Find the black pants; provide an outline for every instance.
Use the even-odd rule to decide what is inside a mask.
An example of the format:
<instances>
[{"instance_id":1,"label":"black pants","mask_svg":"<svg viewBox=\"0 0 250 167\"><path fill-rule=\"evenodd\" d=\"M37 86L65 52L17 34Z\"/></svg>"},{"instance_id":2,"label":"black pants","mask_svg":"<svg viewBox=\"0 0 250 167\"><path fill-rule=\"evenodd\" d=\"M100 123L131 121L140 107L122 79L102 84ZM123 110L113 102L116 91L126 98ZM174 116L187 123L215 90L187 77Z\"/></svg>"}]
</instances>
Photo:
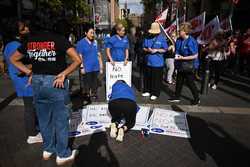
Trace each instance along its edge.
<instances>
[{"instance_id":1,"label":"black pants","mask_svg":"<svg viewBox=\"0 0 250 167\"><path fill-rule=\"evenodd\" d=\"M24 120L26 136L28 137L29 136L33 136L37 135L38 131L37 129L38 127L38 122L34 106L33 101L33 97L23 97L24 107Z\"/></svg>"},{"instance_id":2,"label":"black pants","mask_svg":"<svg viewBox=\"0 0 250 167\"><path fill-rule=\"evenodd\" d=\"M136 113L137 107L136 102L133 101L128 99L116 99L109 102L108 107L110 113L112 117L111 122L119 124L124 117L125 119L125 124L122 126L126 126L128 129L128 130L134 127L136 118Z\"/></svg>"},{"instance_id":3,"label":"black pants","mask_svg":"<svg viewBox=\"0 0 250 167\"><path fill-rule=\"evenodd\" d=\"M160 92L162 80L163 72L163 67L152 67L146 66L145 72L144 75L144 92L148 92L152 95L159 97L160 96Z\"/></svg>"},{"instance_id":4,"label":"black pants","mask_svg":"<svg viewBox=\"0 0 250 167\"><path fill-rule=\"evenodd\" d=\"M95 71L93 72L89 72L83 75L82 76L82 83L81 81L83 92L89 94L91 90L92 95L93 94L96 94L97 93L98 83L98 73L100 72Z\"/></svg>"},{"instance_id":5,"label":"black pants","mask_svg":"<svg viewBox=\"0 0 250 167\"><path fill-rule=\"evenodd\" d=\"M224 70L224 61L211 61L210 64L210 69L209 67L210 72L209 81L210 82L214 75L214 84L216 84L217 85L220 79L221 74Z\"/></svg>"},{"instance_id":6,"label":"black pants","mask_svg":"<svg viewBox=\"0 0 250 167\"><path fill-rule=\"evenodd\" d=\"M181 92L185 81L187 85L191 91L193 95L194 99L195 100L199 99L199 95L198 90L195 84L194 79L194 73L190 71L178 71L177 76L176 85L176 89L175 96L178 98L180 98Z\"/></svg>"}]
</instances>

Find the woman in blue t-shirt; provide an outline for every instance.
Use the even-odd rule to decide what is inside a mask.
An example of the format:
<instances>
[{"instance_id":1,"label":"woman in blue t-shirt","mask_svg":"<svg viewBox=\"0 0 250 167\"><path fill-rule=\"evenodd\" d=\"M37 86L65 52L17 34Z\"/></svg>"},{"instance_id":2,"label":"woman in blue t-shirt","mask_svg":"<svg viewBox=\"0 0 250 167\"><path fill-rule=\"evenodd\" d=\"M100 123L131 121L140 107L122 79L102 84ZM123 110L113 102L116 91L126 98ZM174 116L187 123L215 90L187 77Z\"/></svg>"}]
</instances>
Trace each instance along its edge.
<instances>
[{"instance_id":1,"label":"woman in blue t-shirt","mask_svg":"<svg viewBox=\"0 0 250 167\"><path fill-rule=\"evenodd\" d=\"M86 37L85 37L78 42L76 47L79 54L82 58L82 63L80 68L81 70L82 78L81 83L84 87L83 89L83 93L88 97L92 97L95 99L97 98L98 78L98 73L102 74L103 72L103 67L102 56L98 48L97 42L94 38L94 29L92 26L88 26L86 29L85 33Z\"/></svg>"},{"instance_id":2,"label":"woman in blue t-shirt","mask_svg":"<svg viewBox=\"0 0 250 167\"><path fill-rule=\"evenodd\" d=\"M106 52L108 60L113 66L115 63L116 62L124 62L125 66L128 62L129 56L129 42L127 36L125 36L125 27L121 24L117 24L115 27L115 32L116 34L111 37L108 42L106 46Z\"/></svg>"},{"instance_id":3,"label":"woman in blue t-shirt","mask_svg":"<svg viewBox=\"0 0 250 167\"><path fill-rule=\"evenodd\" d=\"M112 138L116 138L117 141L123 141L124 132L125 132L134 127L136 118L136 114L139 108L136 103L135 93L133 89L124 81L123 80L119 80L112 86L112 90L109 101L108 106L109 111L112 117L111 122L111 126L110 135ZM125 119L125 123L121 128L117 128L122 119Z\"/></svg>"},{"instance_id":4,"label":"woman in blue t-shirt","mask_svg":"<svg viewBox=\"0 0 250 167\"><path fill-rule=\"evenodd\" d=\"M149 37L145 39L143 45L143 49L146 53L146 66L144 80L144 90L142 96L146 97L151 95L150 99L152 100L156 100L160 95L160 90L162 79L164 63L164 59L163 54L167 51L168 47L168 45L166 39L163 35L161 35L160 25L155 22L151 24L151 29L147 32L149 32Z\"/></svg>"},{"instance_id":5,"label":"woman in blue t-shirt","mask_svg":"<svg viewBox=\"0 0 250 167\"><path fill-rule=\"evenodd\" d=\"M191 103L195 105L200 103L199 95L198 90L195 84L194 79L194 62L196 58L197 60L198 54L198 45L195 39L191 36L189 34L191 31L191 24L187 23L184 23L180 25L180 38L177 39L176 44L176 49L175 58L177 65L177 74L176 87L175 96L172 98L168 99L169 102L180 102L180 97L182 88L184 84L184 81L190 89L194 97L194 101Z\"/></svg>"}]
</instances>

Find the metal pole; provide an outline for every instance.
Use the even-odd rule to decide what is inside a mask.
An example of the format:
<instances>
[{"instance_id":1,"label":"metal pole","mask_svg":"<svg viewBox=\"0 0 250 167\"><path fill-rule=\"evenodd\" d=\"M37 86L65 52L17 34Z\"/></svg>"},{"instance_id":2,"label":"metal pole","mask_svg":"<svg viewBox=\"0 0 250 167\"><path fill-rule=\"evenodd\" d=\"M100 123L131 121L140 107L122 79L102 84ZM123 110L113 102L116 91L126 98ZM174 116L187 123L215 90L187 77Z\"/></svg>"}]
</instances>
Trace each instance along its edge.
<instances>
[{"instance_id":1,"label":"metal pole","mask_svg":"<svg viewBox=\"0 0 250 167\"><path fill-rule=\"evenodd\" d=\"M209 68L209 63L210 63L209 59L206 59L205 73L203 78L201 90L201 94L204 94L205 92L206 96L208 94L208 90L209 78L210 73Z\"/></svg>"},{"instance_id":2,"label":"metal pole","mask_svg":"<svg viewBox=\"0 0 250 167\"><path fill-rule=\"evenodd\" d=\"M92 1L93 5L93 9L92 7L93 13L93 22L94 26L93 24L94 28L95 30L96 24L95 26L96 22L95 18L96 20L95 15L95 1L94 0Z\"/></svg>"}]
</instances>

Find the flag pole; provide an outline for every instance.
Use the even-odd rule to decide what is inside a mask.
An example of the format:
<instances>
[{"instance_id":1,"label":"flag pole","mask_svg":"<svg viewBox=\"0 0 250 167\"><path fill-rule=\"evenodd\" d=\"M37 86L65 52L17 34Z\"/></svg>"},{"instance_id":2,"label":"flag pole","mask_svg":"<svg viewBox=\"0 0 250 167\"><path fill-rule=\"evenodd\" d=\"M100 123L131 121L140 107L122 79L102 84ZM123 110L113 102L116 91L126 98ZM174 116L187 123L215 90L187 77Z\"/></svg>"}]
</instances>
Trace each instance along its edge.
<instances>
[{"instance_id":1,"label":"flag pole","mask_svg":"<svg viewBox=\"0 0 250 167\"><path fill-rule=\"evenodd\" d=\"M164 29L164 28L161 23L157 21L157 22L160 26L160 27L166 36L170 41L174 46L175 44L175 42L173 40Z\"/></svg>"}]
</instances>

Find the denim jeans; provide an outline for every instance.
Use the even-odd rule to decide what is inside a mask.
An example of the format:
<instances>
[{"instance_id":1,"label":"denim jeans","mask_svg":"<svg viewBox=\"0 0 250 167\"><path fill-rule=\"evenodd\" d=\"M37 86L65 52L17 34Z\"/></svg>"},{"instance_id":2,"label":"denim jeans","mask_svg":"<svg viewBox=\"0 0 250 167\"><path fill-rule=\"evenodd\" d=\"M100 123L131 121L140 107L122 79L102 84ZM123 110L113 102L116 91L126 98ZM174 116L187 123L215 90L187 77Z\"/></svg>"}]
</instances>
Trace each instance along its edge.
<instances>
[{"instance_id":1,"label":"denim jeans","mask_svg":"<svg viewBox=\"0 0 250 167\"><path fill-rule=\"evenodd\" d=\"M53 82L56 76L50 75L33 75L32 80L32 84L34 96L34 101L38 118L40 129L43 139L43 150L48 152L55 153L60 157L67 157L71 155L71 151L68 145L69 119L69 110L66 105L69 101L68 84L67 80L65 80L64 85L64 89L53 88Z\"/></svg>"}]
</instances>

